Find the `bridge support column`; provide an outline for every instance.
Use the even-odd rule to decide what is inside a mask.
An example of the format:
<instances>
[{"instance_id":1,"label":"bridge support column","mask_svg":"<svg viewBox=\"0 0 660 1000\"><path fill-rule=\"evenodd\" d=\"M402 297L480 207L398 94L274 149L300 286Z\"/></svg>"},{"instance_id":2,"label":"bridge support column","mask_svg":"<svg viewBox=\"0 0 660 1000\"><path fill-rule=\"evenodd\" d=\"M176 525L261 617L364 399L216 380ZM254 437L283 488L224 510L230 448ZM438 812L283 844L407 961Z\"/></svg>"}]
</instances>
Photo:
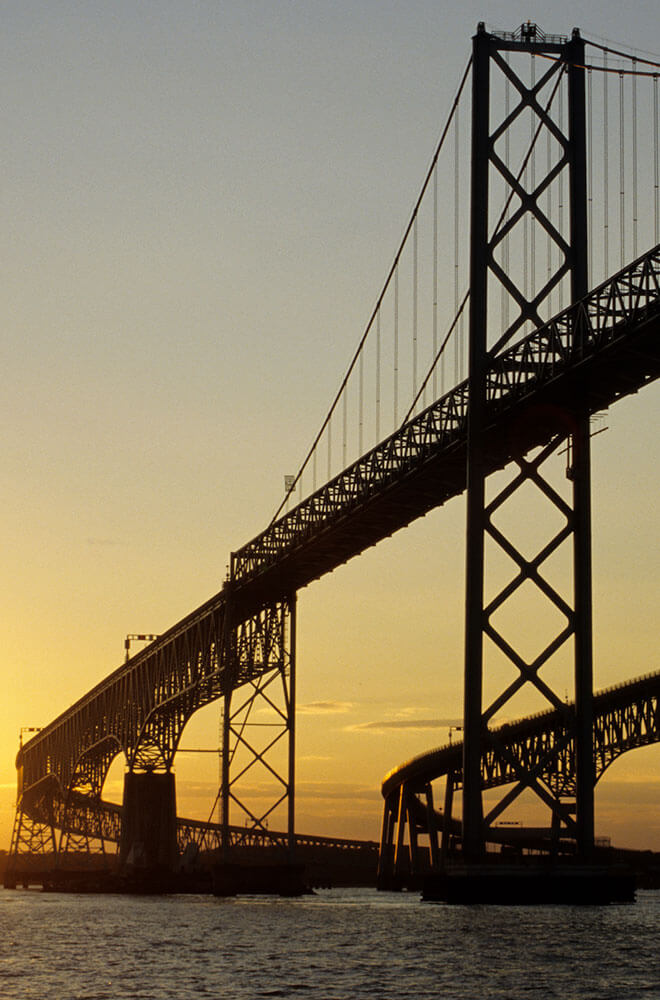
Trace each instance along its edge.
<instances>
[{"instance_id":1,"label":"bridge support column","mask_svg":"<svg viewBox=\"0 0 660 1000\"><path fill-rule=\"evenodd\" d=\"M398 806L398 796L389 795L384 801L377 876L378 889L390 889L394 883L393 877L394 871L394 836L397 810Z\"/></svg>"},{"instance_id":2,"label":"bridge support column","mask_svg":"<svg viewBox=\"0 0 660 1000\"><path fill-rule=\"evenodd\" d=\"M156 872L174 872L178 862L175 778L172 772L161 773L153 772L142 773L128 771L124 779L123 812L120 847L120 865L123 869L132 868L138 870Z\"/></svg>"},{"instance_id":3,"label":"bridge support column","mask_svg":"<svg viewBox=\"0 0 660 1000\"><path fill-rule=\"evenodd\" d=\"M455 778L454 772L450 770L447 774L446 781L444 805L443 827L441 845L441 868L445 866L449 855L451 840L451 832L453 801Z\"/></svg>"},{"instance_id":4,"label":"bridge support column","mask_svg":"<svg viewBox=\"0 0 660 1000\"><path fill-rule=\"evenodd\" d=\"M295 711L296 689L296 592L264 606L246 616L240 607L234 607L227 617L222 654L226 679L225 684L221 737L222 767L220 791L222 861L226 864L238 857L254 835L271 841L274 850L284 863L293 863L295 851ZM286 824L286 834L270 834L269 827L274 824L281 832Z\"/></svg>"},{"instance_id":5,"label":"bridge support column","mask_svg":"<svg viewBox=\"0 0 660 1000\"><path fill-rule=\"evenodd\" d=\"M575 519L574 535L575 645L575 707L576 807L578 853L586 860L594 853L594 796L595 774L593 727L592 561L591 556L591 459L589 414L579 409L572 441L573 506ZM588 275L586 153L585 70L584 42L576 31L569 45L570 59L568 68L570 177L571 295L574 303L587 296L589 281Z\"/></svg>"},{"instance_id":6,"label":"bridge support column","mask_svg":"<svg viewBox=\"0 0 660 1000\"><path fill-rule=\"evenodd\" d=\"M571 39L545 36L530 23L518 34L489 34L481 23L473 40L473 74L468 425L463 780L463 849L466 860L479 861L488 827L523 793L531 789L564 822L585 860L593 849L594 824L593 805L594 768L593 749L589 414L584 409L585 388L576 381L571 394L554 413L555 438L533 453L534 437L518 461L520 471L494 498L487 497L485 477L487 447L502 455L503 465L511 460L506 448L490 431L490 371L504 350L528 329L541 327L565 278L570 276L572 302L580 301L588 292L584 43L576 28ZM522 760L514 762L517 786L484 815L482 799L483 762L487 754L501 757L504 747L492 723L523 687L567 715L566 737L557 754L571 744L577 762L576 822L559 801L559 793L539 767ZM514 541L494 519L508 499L530 487L548 508L548 534L558 513L565 523L530 558L513 524ZM523 600L513 613L525 619L524 589L544 605L553 631L549 642L539 627L540 645L523 654L523 627L509 631L501 611L506 602ZM533 268L520 274L510 268L508 241L521 238L526 251L528 232L542 232L557 254L553 269L541 275ZM569 712L556 688L557 680L548 676L550 662L571 637L574 643L575 710ZM569 469L574 495L567 499L541 475L540 466L568 438L572 460ZM573 546L573 599L550 582L547 562L567 539ZM502 656L518 675L489 696L491 705L483 705L485 640L496 665ZM566 177L571 194L569 218L555 225L550 217L551 191ZM513 563L513 576L503 582L485 573L486 541L497 556L503 555ZM508 138L521 128L530 136L522 168L515 174L509 165ZM498 82L514 94L514 106L491 123L491 70L494 93ZM548 142L556 144L557 156L541 178L534 160L535 147L546 148ZM489 209L489 187L495 182L493 192L503 188L505 206L498 219ZM501 330L494 330L494 311L488 302L491 287L502 299ZM529 407L523 421L544 426L543 407ZM568 91L568 127L564 124L560 87ZM537 54L553 57L537 79ZM521 426L522 442L529 432ZM572 345L579 358L580 343ZM561 625L551 623L559 614Z\"/></svg>"},{"instance_id":7,"label":"bridge support column","mask_svg":"<svg viewBox=\"0 0 660 1000\"><path fill-rule=\"evenodd\" d=\"M465 857L477 860L484 851L483 818L481 783L483 658L483 624L485 493L483 442L486 395L487 334L489 116L490 92L490 42L481 23L473 41L473 79L471 213L470 309L469 328L469 401L468 424L465 637L463 745L463 848Z\"/></svg>"},{"instance_id":8,"label":"bridge support column","mask_svg":"<svg viewBox=\"0 0 660 1000\"><path fill-rule=\"evenodd\" d=\"M17 804L10 849L7 859L4 880L4 888L14 888L21 881L27 888L31 881L39 882L44 871L55 866L58 858L55 828L55 808L52 795L46 792L31 802L29 811L21 795Z\"/></svg>"}]
</instances>

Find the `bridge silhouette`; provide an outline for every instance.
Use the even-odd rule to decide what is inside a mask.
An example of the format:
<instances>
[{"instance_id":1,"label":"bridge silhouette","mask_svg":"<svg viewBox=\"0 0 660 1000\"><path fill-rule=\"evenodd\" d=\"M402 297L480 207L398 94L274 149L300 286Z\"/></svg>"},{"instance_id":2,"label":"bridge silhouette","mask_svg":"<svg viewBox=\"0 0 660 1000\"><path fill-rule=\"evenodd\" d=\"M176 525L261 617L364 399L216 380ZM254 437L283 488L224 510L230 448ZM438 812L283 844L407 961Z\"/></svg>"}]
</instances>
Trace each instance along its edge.
<instances>
[{"instance_id":1,"label":"bridge silhouette","mask_svg":"<svg viewBox=\"0 0 660 1000\"><path fill-rule=\"evenodd\" d=\"M550 810L553 842L587 859L594 846L594 783L616 755L658 739L658 674L594 697L591 648L590 421L595 414L645 387L660 375L660 246L658 242L658 122L652 129L655 152L652 194L656 206L654 247L589 289L594 237L593 133L585 80L591 74L582 37L546 36L532 24L513 33L488 33L481 25L473 41L473 53L392 269L330 412L274 519L258 536L231 554L228 576L218 593L140 651L20 748L17 760L20 787L9 862L18 872L23 856L64 859L68 853L118 841L121 861L173 867L186 842L215 843L225 860L241 845L276 845L292 860L302 841L295 829L296 592L457 495L468 493L464 742L432 752L395 770L385 781L381 869L414 866L419 836L427 837L433 863L441 865L450 839L460 841L465 859L479 860L488 841L502 839L495 829L500 814L526 789ZM439 339L440 264L437 196L439 163L452 122L455 130L456 188L460 172L457 110L472 75L472 126L469 281L465 296L455 288L453 316L442 344ZM173 764L185 726L193 714L216 699L223 703L219 824L177 819ZM364 449L363 369L370 336L380 363L386 297L394 302L394 431L380 438L381 368L376 373L375 444ZM497 625L497 613L525 587L533 587L561 618L561 626L529 661ZM539 491L562 525L530 558L496 525L496 514L512 496L530 486ZM489 641L518 673L483 707L484 647ZM426 378L418 379L420 299L425 274L431 285L433 342ZM550 704L549 711L513 724L496 722L513 697L526 685ZM452 343L459 360L467 304L468 374L438 396L436 377ZM325 434L330 474L332 418L340 414L343 426L342 468L316 488L316 463ZM486 539L506 554L516 569L495 595L485 597ZM400 421L399 348L403 322L411 324L412 391L409 409ZM575 698L568 702L557 694L552 658L572 645ZM563 545L571 549L573 572L568 595L549 581L544 565ZM122 808L104 802L101 790L116 755L124 754L127 767ZM241 790L256 768L266 769L276 789L266 807L256 810ZM347 429L351 378L357 386L358 457L347 462ZM423 205L433 196L432 252L426 265L419 251ZM568 498L545 469L567 447ZM485 482L493 473L514 466L516 472L496 497L486 499ZM406 252L411 260L412 304L404 318L400 289ZM260 743L254 733L254 714L266 706L275 720ZM484 816L482 791L508 785L510 791ZM433 805L432 780L445 778L445 810L439 814ZM504 79L498 125L492 121L495 70ZM657 67L650 73L636 65L623 73L657 84ZM633 247L638 243L638 176L635 172ZM269 819L285 810L286 831L269 830ZM453 818L453 793L462 790L461 823ZM303 497L303 476L314 468L313 489ZM500 322L493 322L494 288L502 302ZM536 158L541 134L547 134L547 156ZM455 198L455 250L462 217ZM497 192L504 197L496 213L488 199ZM515 60L532 60L526 78ZM536 60L547 59L547 68L537 79ZM512 166L514 145L521 148L518 170ZM231 823L232 811L238 811L245 823ZM550 315L564 295L569 304ZM625 246L623 212L618 236ZM526 251L531 263L513 262Z\"/></svg>"},{"instance_id":2,"label":"bridge silhouette","mask_svg":"<svg viewBox=\"0 0 660 1000\"><path fill-rule=\"evenodd\" d=\"M461 841L461 824L452 817L453 795L462 788L463 744L455 742L422 754L392 770L384 780L382 789L385 802L378 877L383 886L415 884L428 868L440 870L450 853L452 842ZM566 706L502 725L497 729L498 743L484 747L481 763L482 787L488 789L515 785L523 775L551 790L556 798L574 798L576 794L574 705ZM660 671L599 692L594 698L594 743L595 783L609 767L622 753L660 741ZM491 842L541 851L559 850L559 823L554 828L537 830L506 826L492 826L488 836ZM446 781L443 809L438 809L434 802L432 782L441 777ZM425 858L420 848L420 837L428 838L430 859ZM572 852L573 844L567 843L562 848Z\"/></svg>"}]
</instances>

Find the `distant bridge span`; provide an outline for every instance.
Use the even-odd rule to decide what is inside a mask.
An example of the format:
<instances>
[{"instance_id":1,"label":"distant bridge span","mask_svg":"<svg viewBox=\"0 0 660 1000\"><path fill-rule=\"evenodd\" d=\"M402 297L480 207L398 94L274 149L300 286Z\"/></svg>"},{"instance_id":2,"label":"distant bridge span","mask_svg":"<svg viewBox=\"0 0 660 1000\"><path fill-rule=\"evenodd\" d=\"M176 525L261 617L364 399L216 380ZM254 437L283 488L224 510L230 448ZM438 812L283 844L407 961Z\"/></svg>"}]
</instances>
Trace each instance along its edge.
<instances>
[{"instance_id":1,"label":"distant bridge span","mask_svg":"<svg viewBox=\"0 0 660 1000\"><path fill-rule=\"evenodd\" d=\"M451 817L451 798L462 786L462 742L456 741L419 755L390 771L381 785L384 799L383 837L380 852L382 877L393 876L402 863L401 852L405 850L406 866L415 865L418 837L425 834L438 851L439 837L459 832L459 824ZM492 742L482 757L482 783L484 789L519 783L520 773L533 772L558 798L575 794L575 761L572 705L567 705L565 713L554 709L503 725L491 731ZM630 750L660 742L660 671L600 691L594 698L594 751L595 779L599 780L613 761ZM107 842L120 843L123 811L119 805L76 792L69 797L67 827L75 837L100 837ZM180 851L193 842L201 849L216 849L221 846L222 824L178 818L177 837ZM242 827L229 827L232 846L265 848L286 845L286 833L253 831ZM328 847L349 851L361 848L360 842L339 838L296 835L296 845L302 847ZM43 795L33 798L34 816L46 825L54 818L57 825L64 823L64 815L51 816L52 797ZM434 807L431 782L443 777L450 783L451 794L445 797L445 815ZM498 830L501 841L512 840L511 830Z\"/></svg>"},{"instance_id":2,"label":"distant bridge span","mask_svg":"<svg viewBox=\"0 0 660 1000\"><path fill-rule=\"evenodd\" d=\"M112 759L122 752L131 771L170 770L186 722L198 709L275 670L288 671L287 634L296 591L466 489L468 382L461 383L232 555L229 579L221 591L95 687L21 748L17 761L19 772L18 824L42 817L44 802L59 803L57 823L66 825L67 805L80 792L98 800ZM660 244L493 360L488 370L484 452L489 474L536 447L571 433L575 399L592 414L649 384L660 375Z\"/></svg>"},{"instance_id":3,"label":"distant bridge span","mask_svg":"<svg viewBox=\"0 0 660 1000\"><path fill-rule=\"evenodd\" d=\"M391 770L383 781L384 812L381 854L383 876L392 875L404 864L410 864L408 850L414 867L418 835L427 835L432 849L438 850L438 833L445 839L460 827L452 818L453 794L463 785L463 744L457 741L421 754ZM537 794L547 788L557 800L575 797L575 758L574 704L567 704L564 709L551 710L490 729L481 760L482 787L486 789L511 785L511 798L534 782ZM660 742L660 670L606 689L594 695L594 776L597 783L614 760L629 750ZM440 778L446 778L444 811L439 812L434 804L431 783ZM509 830L490 831L506 841ZM569 831L573 822L570 815L566 818Z\"/></svg>"},{"instance_id":4,"label":"distant bridge span","mask_svg":"<svg viewBox=\"0 0 660 1000\"><path fill-rule=\"evenodd\" d=\"M492 729L493 744L485 749L482 758L482 784L484 789L510 784L518 780L518 762L523 760L558 796L573 795L575 780L573 735L569 703L565 712L554 710L539 713ZM594 695L594 753L595 775L597 782L613 762L625 752L660 741L660 670L608 688ZM388 799L404 785L410 790L424 789L429 781L453 772L457 788L462 782L462 741L456 741L417 756L391 770L383 780L382 793ZM559 767L548 768L547 756L551 748L553 757L561 762Z\"/></svg>"}]
</instances>

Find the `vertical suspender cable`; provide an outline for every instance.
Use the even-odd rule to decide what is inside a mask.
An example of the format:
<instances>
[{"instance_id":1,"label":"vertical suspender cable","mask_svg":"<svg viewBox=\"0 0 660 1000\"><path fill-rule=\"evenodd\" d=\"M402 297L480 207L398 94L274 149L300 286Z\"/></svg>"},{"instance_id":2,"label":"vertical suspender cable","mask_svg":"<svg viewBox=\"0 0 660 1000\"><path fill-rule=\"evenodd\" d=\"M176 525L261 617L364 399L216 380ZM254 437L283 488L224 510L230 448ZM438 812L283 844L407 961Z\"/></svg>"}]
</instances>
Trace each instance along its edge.
<instances>
[{"instance_id":1,"label":"vertical suspender cable","mask_svg":"<svg viewBox=\"0 0 660 1000\"><path fill-rule=\"evenodd\" d=\"M624 265L626 257L625 248L625 160L624 149L625 145L624 120L624 78L623 73L619 73L619 180L620 184L619 207L620 253L620 265L622 269Z\"/></svg>"},{"instance_id":2,"label":"vertical suspender cable","mask_svg":"<svg viewBox=\"0 0 660 1000\"><path fill-rule=\"evenodd\" d=\"M593 132L592 71L589 67L587 78L587 153L588 161L587 165L588 179L587 211L588 223L588 261L589 287L591 288L594 282L593 259Z\"/></svg>"},{"instance_id":3,"label":"vertical suspender cable","mask_svg":"<svg viewBox=\"0 0 660 1000\"><path fill-rule=\"evenodd\" d=\"M433 349L433 357L437 357L438 337L438 171L436 166L434 173L433 198L433 274L432 307ZM437 367L434 365L433 376L433 401L437 400L438 396L437 373ZM444 391L444 379L441 377L441 391ZM442 364L442 371L444 374L444 354Z\"/></svg>"},{"instance_id":4,"label":"vertical suspender cable","mask_svg":"<svg viewBox=\"0 0 660 1000\"><path fill-rule=\"evenodd\" d=\"M454 125L455 150L454 163L454 313L457 313L459 305L459 288L460 218L459 208L460 188L459 182L460 174L459 135L459 117L457 108ZM456 358L454 385L460 380L460 358L461 339L459 330L455 338L456 346L455 354Z\"/></svg>"},{"instance_id":5,"label":"vertical suspender cable","mask_svg":"<svg viewBox=\"0 0 660 1000\"><path fill-rule=\"evenodd\" d=\"M500 325L502 335L506 329L506 306L508 293L503 282L500 282ZM509 89L510 83L508 77L505 77L504 84L504 100L505 106L504 115L505 121L509 117ZM504 271L508 274L508 269L506 259L506 244L502 248L502 262ZM508 170L508 159L505 139L505 148L504 159L505 165ZM504 223L508 222L508 210L505 210ZM508 139L509 133L508 128L505 134ZM505 236L505 242L507 237Z\"/></svg>"},{"instance_id":6,"label":"vertical suspender cable","mask_svg":"<svg viewBox=\"0 0 660 1000\"><path fill-rule=\"evenodd\" d=\"M358 445L358 450L360 457L363 452L363 419L364 397L364 352L361 352L360 356L359 371L359 388L358 392L359 398L359 422Z\"/></svg>"},{"instance_id":7,"label":"vertical suspender cable","mask_svg":"<svg viewBox=\"0 0 660 1000\"><path fill-rule=\"evenodd\" d=\"M327 429L328 433L327 452L327 480L329 481L331 477L332 467L332 417L328 422Z\"/></svg>"},{"instance_id":8,"label":"vertical suspender cable","mask_svg":"<svg viewBox=\"0 0 660 1000\"><path fill-rule=\"evenodd\" d=\"M529 254L528 250L529 238L529 212L525 211L523 218L523 295L525 300L529 302ZM529 162L529 154L525 159L525 163L523 172L522 185L525 192L528 192ZM532 115L531 109L527 109L531 119ZM531 133L533 136L534 132L532 123Z\"/></svg>"},{"instance_id":9,"label":"vertical suspender cable","mask_svg":"<svg viewBox=\"0 0 660 1000\"><path fill-rule=\"evenodd\" d=\"M380 427L381 405L381 312L379 308L376 320L377 325L376 336L376 429L376 441L380 442Z\"/></svg>"},{"instance_id":10,"label":"vertical suspender cable","mask_svg":"<svg viewBox=\"0 0 660 1000\"><path fill-rule=\"evenodd\" d=\"M632 81L632 159L633 157L632 170L633 175L632 182L633 186L632 190L633 212L633 258L636 259L638 255L638 145L637 122L637 77L633 74ZM637 60L633 57L633 68L636 69Z\"/></svg>"},{"instance_id":11,"label":"vertical suspender cable","mask_svg":"<svg viewBox=\"0 0 660 1000\"><path fill-rule=\"evenodd\" d=\"M417 391L417 358L418 350L417 331L418 311L418 218L416 215L413 230L413 297L412 338L412 380L413 398L415 398Z\"/></svg>"},{"instance_id":12,"label":"vertical suspender cable","mask_svg":"<svg viewBox=\"0 0 660 1000\"><path fill-rule=\"evenodd\" d=\"M536 296L536 228L535 215L532 213L530 217L530 299L533 300ZM530 113L530 143L532 147L532 154L530 164L530 191L535 193L536 185L536 157L535 130L535 114ZM534 90L536 79L536 70L535 55L531 54L531 89ZM534 203L536 206L536 198L534 198Z\"/></svg>"},{"instance_id":13,"label":"vertical suspender cable","mask_svg":"<svg viewBox=\"0 0 660 1000\"><path fill-rule=\"evenodd\" d=\"M548 231L546 239L546 256L547 260L546 269L546 282L549 287L551 281L553 257L552 251L553 241L552 235ZM552 133L550 129L546 127L546 176L550 175L552 164ZM553 185L548 183L546 197L546 211L548 220L552 223L552 216L553 204L552 193ZM549 316L553 315L552 305L553 299L551 288L548 297L548 312Z\"/></svg>"},{"instance_id":14,"label":"vertical suspender cable","mask_svg":"<svg viewBox=\"0 0 660 1000\"><path fill-rule=\"evenodd\" d=\"M503 334L508 329L510 321L510 295L503 285L504 293L504 303ZM510 235L507 231L504 241L504 270L508 275L510 272ZM505 117L508 119L510 113L511 85L507 76L505 86ZM505 164L508 170L510 164L510 141L511 129L507 128L505 135ZM506 224L509 218L509 202L507 201L504 222ZM510 62L510 54L507 50L505 57L507 64Z\"/></svg>"},{"instance_id":15,"label":"vertical suspender cable","mask_svg":"<svg viewBox=\"0 0 660 1000\"><path fill-rule=\"evenodd\" d=\"M347 464L347 447L348 413L348 387L346 387L343 394L342 409L343 413L342 420L343 427L342 438L342 468L345 468Z\"/></svg>"},{"instance_id":16,"label":"vertical suspender cable","mask_svg":"<svg viewBox=\"0 0 660 1000\"><path fill-rule=\"evenodd\" d=\"M608 74L606 70L603 74L604 85L603 104L603 153L604 157L603 170L603 241L604 263L604 276L609 275L609 155L609 120L608 97ZM607 51L604 55L604 66L607 71Z\"/></svg>"},{"instance_id":17,"label":"vertical suspender cable","mask_svg":"<svg viewBox=\"0 0 660 1000\"><path fill-rule=\"evenodd\" d=\"M564 167L558 174L558 227L560 234L566 238L566 242L570 245L570 237L564 233ZM558 90L558 106L557 110L559 131L565 136L564 120L563 93L564 89L561 85ZM563 288L563 281L559 283L558 291L559 299L556 308L560 310L564 307ZM568 162L565 148L562 154L566 163Z\"/></svg>"},{"instance_id":18,"label":"vertical suspender cable","mask_svg":"<svg viewBox=\"0 0 660 1000\"><path fill-rule=\"evenodd\" d=\"M394 351L393 390L393 411L394 427L398 427L398 367L399 329L398 325L399 321L399 273L397 264L394 275L394 343L393 347Z\"/></svg>"},{"instance_id":19,"label":"vertical suspender cable","mask_svg":"<svg viewBox=\"0 0 660 1000\"><path fill-rule=\"evenodd\" d=\"M658 75L653 76L653 91L654 97L653 101L654 113L654 200L655 244L660 243L660 165L659 142L659 115L658 86Z\"/></svg>"}]
</instances>

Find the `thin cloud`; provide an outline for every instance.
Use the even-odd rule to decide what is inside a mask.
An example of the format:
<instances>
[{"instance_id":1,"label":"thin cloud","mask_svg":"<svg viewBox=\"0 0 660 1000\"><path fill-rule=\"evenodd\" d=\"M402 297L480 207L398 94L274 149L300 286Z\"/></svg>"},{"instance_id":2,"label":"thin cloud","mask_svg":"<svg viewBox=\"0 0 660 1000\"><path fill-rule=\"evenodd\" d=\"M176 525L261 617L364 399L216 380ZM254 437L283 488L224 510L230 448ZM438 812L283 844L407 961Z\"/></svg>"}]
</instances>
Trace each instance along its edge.
<instances>
[{"instance_id":1,"label":"thin cloud","mask_svg":"<svg viewBox=\"0 0 660 1000\"><path fill-rule=\"evenodd\" d=\"M379 788L355 784L322 782L299 782L296 790L298 799L307 801L312 800L344 801L348 799L352 801L363 800L380 802L382 797Z\"/></svg>"},{"instance_id":2,"label":"thin cloud","mask_svg":"<svg viewBox=\"0 0 660 1000\"><path fill-rule=\"evenodd\" d=\"M319 714L341 714L349 712L354 706L352 702L328 701L318 701L297 706L298 713L314 715Z\"/></svg>"},{"instance_id":3,"label":"thin cloud","mask_svg":"<svg viewBox=\"0 0 660 1000\"><path fill-rule=\"evenodd\" d=\"M461 721L454 718L450 719L422 719L407 718L403 719L370 721L349 727L351 731L375 732L423 730L457 728L461 725Z\"/></svg>"}]
</instances>

